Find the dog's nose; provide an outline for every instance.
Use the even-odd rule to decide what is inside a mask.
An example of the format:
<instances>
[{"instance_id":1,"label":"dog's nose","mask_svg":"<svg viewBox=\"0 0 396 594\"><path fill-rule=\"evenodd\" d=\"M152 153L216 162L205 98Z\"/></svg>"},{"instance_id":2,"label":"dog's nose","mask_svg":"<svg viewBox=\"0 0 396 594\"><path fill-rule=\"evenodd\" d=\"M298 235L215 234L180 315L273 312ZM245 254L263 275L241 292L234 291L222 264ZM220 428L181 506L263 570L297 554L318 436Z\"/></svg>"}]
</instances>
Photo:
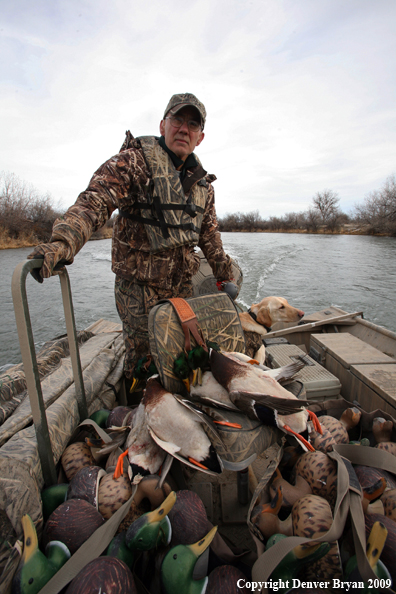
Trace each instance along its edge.
<instances>
[{"instance_id":1,"label":"dog's nose","mask_svg":"<svg viewBox=\"0 0 396 594\"><path fill-rule=\"evenodd\" d=\"M300 311L299 309L298 314L300 317L301 319L305 314L301 309Z\"/></svg>"}]
</instances>

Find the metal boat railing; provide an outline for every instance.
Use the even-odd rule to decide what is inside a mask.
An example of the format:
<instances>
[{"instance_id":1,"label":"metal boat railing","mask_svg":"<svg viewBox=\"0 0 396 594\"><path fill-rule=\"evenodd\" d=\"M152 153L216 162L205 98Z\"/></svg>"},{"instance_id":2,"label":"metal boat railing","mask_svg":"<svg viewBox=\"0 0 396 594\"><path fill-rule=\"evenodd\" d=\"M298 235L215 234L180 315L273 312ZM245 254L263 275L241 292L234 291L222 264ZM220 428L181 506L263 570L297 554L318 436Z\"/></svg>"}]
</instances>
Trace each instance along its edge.
<instances>
[{"instance_id":1,"label":"metal boat railing","mask_svg":"<svg viewBox=\"0 0 396 594\"><path fill-rule=\"evenodd\" d=\"M38 259L24 261L17 265L14 271L11 284L15 315L23 365L35 429L39 456L44 480L47 486L57 483L57 478L45 408L38 368L26 290L26 279L29 272L36 268L41 268L43 260ZM59 276L70 354L80 421L88 417L88 412L78 346L70 283L69 277L65 267L54 274Z\"/></svg>"}]
</instances>

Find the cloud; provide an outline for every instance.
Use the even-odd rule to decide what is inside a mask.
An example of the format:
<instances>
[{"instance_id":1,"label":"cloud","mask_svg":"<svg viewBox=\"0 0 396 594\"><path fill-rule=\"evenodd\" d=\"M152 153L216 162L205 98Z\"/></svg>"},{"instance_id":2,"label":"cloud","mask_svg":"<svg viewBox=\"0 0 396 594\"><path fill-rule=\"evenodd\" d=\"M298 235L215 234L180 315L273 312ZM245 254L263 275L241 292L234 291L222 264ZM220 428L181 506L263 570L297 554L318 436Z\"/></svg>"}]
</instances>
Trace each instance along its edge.
<instances>
[{"instance_id":1,"label":"cloud","mask_svg":"<svg viewBox=\"0 0 396 594\"><path fill-rule=\"evenodd\" d=\"M34 3L18 0L6 6L2 34L2 56L0 115L3 131L0 147L1 166L70 206L100 164L119 150L126 128L135 135L158 134L158 125L170 96L175 92L192 91L207 105L208 117L205 140L197 151L206 169L217 174L216 199L218 213L259 210L263 217L306 209L315 193L327 187L339 193L342 208L346 211L395 171L395 37L392 28L396 15L396 3L386 0L352 0L347 3L337 0L295 2L291 0L209 1L153 0L147 4L131 0L40 1Z\"/></svg>"}]
</instances>

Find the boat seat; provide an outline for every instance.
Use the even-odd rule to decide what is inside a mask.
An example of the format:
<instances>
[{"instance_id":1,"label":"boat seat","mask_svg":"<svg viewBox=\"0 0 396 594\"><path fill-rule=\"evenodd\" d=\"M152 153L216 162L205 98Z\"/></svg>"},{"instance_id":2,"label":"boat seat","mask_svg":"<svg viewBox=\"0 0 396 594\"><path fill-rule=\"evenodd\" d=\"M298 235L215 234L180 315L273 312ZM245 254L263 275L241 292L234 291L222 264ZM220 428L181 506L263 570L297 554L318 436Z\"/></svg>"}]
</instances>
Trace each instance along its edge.
<instances>
[{"instance_id":1,"label":"boat seat","mask_svg":"<svg viewBox=\"0 0 396 594\"><path fill-rule=\"evenodd\" d=\"M364 410L372 410L379 409L389 413L396 417L396 359L354 336L346 332L330 334L312 334L310 354L328 370L339 378L341 382L341 395L350 402L356 401Z\"/></svg>"}]
</instances>

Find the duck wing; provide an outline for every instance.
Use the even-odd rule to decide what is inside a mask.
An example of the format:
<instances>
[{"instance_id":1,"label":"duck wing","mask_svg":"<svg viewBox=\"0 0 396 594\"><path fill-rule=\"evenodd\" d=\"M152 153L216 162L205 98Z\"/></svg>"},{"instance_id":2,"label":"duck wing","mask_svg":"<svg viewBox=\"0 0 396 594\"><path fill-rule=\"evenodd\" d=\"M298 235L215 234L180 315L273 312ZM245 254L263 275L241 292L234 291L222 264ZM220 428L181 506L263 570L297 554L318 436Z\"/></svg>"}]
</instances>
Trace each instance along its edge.
<instances>
[{"instance_id":1,"label":"duck wing","mask_svg":"<svg viewBox=\"0 0 396 594\"><path fill-rule=\"evenodd\" d=\"M311 402L304 400L297 400L258 393L246 391L232 391L229 395L232 402L241 410L245 409L250 410L253 405L261 405L277 411L281 414L291 414L302 411Z\"/></svg>"},{"instance_id":2,"label":"duck wing","mask_svg":"<svg viewBox=\"0 0 396 594\"><path fill-rule=\"evenodd\" d=\"M200 422L206 425L211 432L213 432L217 439L222 443L224 447L226 447L224 443L222 438L218 432L216 426L210 417L199 408L190 401L177 394L173 394L174 398L181 404L196 415Z\"/></svg>"},{"instance_id":3,"label":"duck wing","mask_svg":"<svg viewBox=\"0 0 396 594\"><path fill-rule=\"evenodd\" d=\"M267 370L259 370L263 376L271 377L280 383L285 382L292 378L304 367L305 367L305 363L301 362L294 362L285 366L278 368ZM256 365L252 367L255 369Z\"/></svg>"}]
</instances>

